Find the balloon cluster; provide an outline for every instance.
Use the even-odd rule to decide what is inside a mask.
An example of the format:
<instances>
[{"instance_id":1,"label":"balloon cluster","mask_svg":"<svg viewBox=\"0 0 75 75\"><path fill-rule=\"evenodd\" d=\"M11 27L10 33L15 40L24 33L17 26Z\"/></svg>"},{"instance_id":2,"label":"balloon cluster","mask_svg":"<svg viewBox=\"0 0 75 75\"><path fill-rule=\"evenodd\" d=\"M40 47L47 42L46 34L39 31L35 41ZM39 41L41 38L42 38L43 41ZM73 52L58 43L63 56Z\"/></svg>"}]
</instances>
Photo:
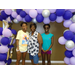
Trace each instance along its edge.
<instances>
[{"instance_id":1,"label":"balloon cluster","mask_svg":"<svg viewBox=\"0 0 75 75\"><path fill-rule=\"evenodd\" d=\"M59 23L60 23L64 20L68 20L69 19L74 15L71 13L75 12L75 9L66 9L68 10L62 9L5 9L0 12L1 13L0 17L0 21L4 20L8 20L9 16L10 17L10 21L8 22L14 21L14 23L19 23L19 21L27 22L31 22L31 21L35 23L39 22L38 23L44 22L42 23L47 24L51 22L55 22L55 21Z\"/></svg>"},{"instance_id":2,"label":"balloon cluster","mask_svg":"<svg viewBox=\"0 0 75 75\"><path fill-rule=\"evenodd\" d=\"M72 18L68 20L65 20L63 23L64 27L68 28L70 29L65 30L63 34L63 36L61 36L58 40L58 41L61 45L65 45L66 51L64 53L66 57L64 58L64 62L69 65L75 65L75 14L73 14Z\"/></svg>"},{"instance_id":3,"label":"balloon cluster","mask_svg":"<svg viewBox=\"0 0 75 75\"><path fill-rule=\"evenodd\" d=\"M75 56L74 58L75 54L75 14L74 16L75 9L3 9L5 10L1 10L0 13L1 13L0 17L0 21L6 20L7 22L11 22L13 21L15 23L19 23L19 21L28 22L38 23L37 22L39 23L44 22L42 23L47 24L51 22L55 22L56 21L58 23L62 23L60 22L64 21L63 25L65 26L63 27L69 28L69 30L65 30L63 36L58 39L59 43L62 45L66 44L65 45L66 50L67 49L64 54L65 54L66 58L65 56L64 61L66 64L75 64ZM11 35L11 31L8 29L2 30L4 29L0 28L0 35L4 35L2 36L4 37L0 36L1 42L2 45L1 46L0 50L1 49L3 44L3 46L5 45L8 45L9 40L8 42L8 40ZM5 39L6 41L3 40ZM6 49L6 51L5 54L7 51ZM6 48L4 47L2 48Z\"/></svg>"},{"instance_id":4,"label":"balloon cluster","mask_svg":"<svg viewBox=\"0 0 75 75\"><path fill-rule=\"evenodd\" d=\"M5 27L4 30L1 26L0 28L0 65L5 65L5 64L9 65L11 62L11 54L9 57L8 53L9 51L10 53L9 54L12 53L12 49L14 48L13 44L15 43L15 39L14 38L12 43L12 37L13 39L12 35L16 35L18 33L13 29L10 30L9 28Z\"/></svg>"}]
</instances>

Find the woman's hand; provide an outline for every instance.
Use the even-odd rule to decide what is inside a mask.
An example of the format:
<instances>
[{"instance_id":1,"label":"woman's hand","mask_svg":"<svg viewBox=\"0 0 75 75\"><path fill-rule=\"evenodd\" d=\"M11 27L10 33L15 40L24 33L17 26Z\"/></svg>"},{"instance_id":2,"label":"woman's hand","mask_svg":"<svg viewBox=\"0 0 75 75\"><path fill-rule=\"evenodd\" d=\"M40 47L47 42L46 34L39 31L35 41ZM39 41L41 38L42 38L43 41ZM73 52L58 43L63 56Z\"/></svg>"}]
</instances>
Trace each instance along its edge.
<instances>
[{"instance_id":1,"label":"woman's hand","mask_svg":"<svg viewBox=\"0 0 75 75\"><path fill-rule=\"evenodd\" d=\"M41 53L38 53L38 57L41 57Z\"/></svg>"}]
</instances>

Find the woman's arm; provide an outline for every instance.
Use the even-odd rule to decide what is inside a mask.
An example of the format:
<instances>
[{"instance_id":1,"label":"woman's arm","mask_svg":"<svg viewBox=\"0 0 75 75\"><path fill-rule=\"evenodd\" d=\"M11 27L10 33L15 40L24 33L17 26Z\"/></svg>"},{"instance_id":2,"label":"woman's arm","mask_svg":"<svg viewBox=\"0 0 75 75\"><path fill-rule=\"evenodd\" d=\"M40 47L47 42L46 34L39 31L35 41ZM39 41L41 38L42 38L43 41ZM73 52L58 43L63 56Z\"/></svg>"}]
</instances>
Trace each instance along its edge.
<instances>
[{"instance_id":1,"label":"woman's arm","mask_svg":"<svg viewBox=\"0 0 75 75\"><path fill-rule=\"evenodd\" d=\"M40 33L38 33L38 37L39 49L38 57L41 57L41 52L43 41L42 42L42 37Z\"/></svg>"},{"instance_id":2,"label":"woman's arm","mask_svg":"<svg viewBox=\"0 0 75 75\"><path fill-rule=\"evenodd\" d=\"M41 52L43 42L42 37L40 33L38 33L38 37L39 49L40 54Z\"/></svg>"}]
</instances>

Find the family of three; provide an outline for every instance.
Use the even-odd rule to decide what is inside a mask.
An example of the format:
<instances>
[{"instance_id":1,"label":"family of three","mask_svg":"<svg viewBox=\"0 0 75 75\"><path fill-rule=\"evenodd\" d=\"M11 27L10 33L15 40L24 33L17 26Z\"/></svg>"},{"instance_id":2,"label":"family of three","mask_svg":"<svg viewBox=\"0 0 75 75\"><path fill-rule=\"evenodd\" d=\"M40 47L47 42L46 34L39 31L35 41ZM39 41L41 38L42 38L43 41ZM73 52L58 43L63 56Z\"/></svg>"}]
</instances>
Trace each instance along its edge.
<instances>
[{"instance_id":1,"label":"family of three","mask_svg":"<svg viewBox=\"0 0 75 75\"><path fill-rule=\"evenodd\" d=\"M51 58L52 48L54 40L54 35L50 33L49 34L50 24L44 24L43 27L45 31L44 33L40 34L40 33L36 31L37 25L35 23L31 24L30 23L30 28L31 32L29 32L31 33L27 32L27 27L28 27L26 22L22 22L21 24L22 30L19 30L16 37L16 48L17 58L16 65L19 65L21 57L22 54L22 65L25 65L25 62L26 54L29 53L29 58L31 61L33 65L38 65L39 57L43 56L42 57L42 65L45 65L45 56L47 53L47 64L50 65L51 63L51 59L50 61Z\"/></svg>"}]
</instances>

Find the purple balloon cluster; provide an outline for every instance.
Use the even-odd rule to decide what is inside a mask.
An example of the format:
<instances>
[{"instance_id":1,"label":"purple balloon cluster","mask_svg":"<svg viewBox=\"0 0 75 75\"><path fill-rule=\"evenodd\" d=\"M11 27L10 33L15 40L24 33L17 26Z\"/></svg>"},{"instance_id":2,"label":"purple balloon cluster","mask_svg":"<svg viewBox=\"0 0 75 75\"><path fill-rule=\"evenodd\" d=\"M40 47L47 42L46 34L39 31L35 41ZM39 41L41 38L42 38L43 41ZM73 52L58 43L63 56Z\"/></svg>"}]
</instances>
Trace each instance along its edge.
<instances>
[{"instance_id":1,"label":"purple balloon cluster","mask_svg":"<svg viewBox=\"0 0 75 75\"><path fill-rule=\"evenodd\" d=\"M2 21L3 20L7 20L8 17L10 17L11 22L12 20L16 23L18 23L19 21L28 22L34 21L32 20L35 18L37 22L41 23L42 22L45 24L47 24L51 22L55 22L56 20L57 23L61 23L64 19L67 20L68 20L72 17L72 13L75 12L75 9L66 9L68 10L64 9L17 9L15 10L14 8L14 12L12 9L6 9L1 11L0 20Z\"/></svg>"},{"instance_id":2,"label":"purple balloon cluster","mask_svg":"<svg viewBox=\"0 0 75 75\"><path fill-rule=\"evenodd\" d=\"M62 23L60 22L64 21L63 25L65 25L63 26L70 29L63 32L65 33L63 35L65 36L60 37L58 40L58 42L62 45L66 44L65 45L66 50L67 49L65 52L65 56L67 57L64 58L64 62L67 64L75 64L75 56L74 58L75 54L75 45L74 47L75 41L75 33L74 35L75 31L75 28L74 30L75 26L75 23L74 23L69 19L72 18L73 14L71 13L75 12L75 9L15 9L17 10L13 9L14 10L10 9L7 9L0 11L1 15L0 16L0 21L5 20L9 21L9 18L11 22L12 20L16 23L18 23L20 21L26 22L30 22L33 21L31 22L37 21L39 23L44 22L42 23L47 24L51 22L55 22L56 21L58 23ZM11 36L12 34L12 33L9 29L5 29L1 34L3 34L4 37L7 38ZM5 47L1 46L0 45L1 48L0 48L2 53L2 51L5 51L4 47L5 49ZM0 40L2 40L2 36L0 36ZM2 47L3 47L4 50L1 49Z\"/></svg>"},{"instance_id":3,"label":"purple balloon cluster","mask_svg":"<svg viewBox=\"0 0 75 75\"><path fill-rule=\"evenodd\" d=\"M63 23L64 27L68 28L70 29L65 30L63 34L63 36L61 36L58 40L58 41L61 45L65 45L66 50L64 54L65 54L66 57L64 58L64 62L69 65L75 65L75 24L71 19L69 20L65 20Z\"/></svg>"},{"instance_id":4,"label":"purple balloon cluster","mask_svg":"<svg viewBox=\"0 0 75 75\"><path fill-rule=\"evenodd\" d=\"M10 29L12 30L5 28L4 31L2 27L0 27L0 65L5 65L5 62L3 62L7 59L7 55L8 49L14 47L12 44L11 46L10 43L12 39L10 39L10 38L12 34L16 35L17 33L14 29ZM15 39L14 38L13 44L15 43Z\"/></svg>"}]
</instances>

